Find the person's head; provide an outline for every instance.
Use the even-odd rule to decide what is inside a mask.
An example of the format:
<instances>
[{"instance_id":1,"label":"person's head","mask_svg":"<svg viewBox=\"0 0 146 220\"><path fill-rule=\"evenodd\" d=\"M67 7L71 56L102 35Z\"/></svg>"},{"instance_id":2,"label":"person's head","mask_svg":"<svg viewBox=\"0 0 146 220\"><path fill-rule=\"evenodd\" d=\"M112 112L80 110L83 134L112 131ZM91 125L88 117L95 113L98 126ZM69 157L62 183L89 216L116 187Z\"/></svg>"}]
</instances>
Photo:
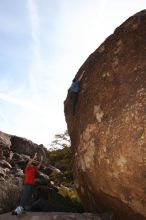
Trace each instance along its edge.
<instances>
[{"instance_id":1,"label":"person's head","mask_svg":"<svg viewBox=\"0 0 146 220\"><path fill-rule=\"evenodd\" d=\"M77 80L75 77L72 81L72 82L76 82Z\"/></svg>"},{"instance_id":2,"label":"person's head","mask_svg":"<svg viewBox=\"0 0 146 220\"><path fill-rule=\"evenodd\" d=\"M33 161L32 164L34 166L38 166L39 164L39 162L37 161Z\"/></svg>"}]
</instances>

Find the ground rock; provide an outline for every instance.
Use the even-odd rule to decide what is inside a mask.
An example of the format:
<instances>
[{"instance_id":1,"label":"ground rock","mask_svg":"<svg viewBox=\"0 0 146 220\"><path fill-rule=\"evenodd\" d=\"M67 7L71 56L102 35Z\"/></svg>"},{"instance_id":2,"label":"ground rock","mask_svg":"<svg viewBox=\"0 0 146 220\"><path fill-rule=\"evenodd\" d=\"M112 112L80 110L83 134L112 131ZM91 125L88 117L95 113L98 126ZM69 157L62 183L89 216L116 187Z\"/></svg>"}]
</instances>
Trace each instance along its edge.
<instances>
[{"instance_id":1,"label":"ground rock","mask_svg":"<svg viewBox=\"0 0 146 220\"><path fill-rule=\"evenodd\" d=\"M75 159L74 169L76 186L85 206L86 210L93 211L104 211L111 210L119 215L120 219L129 220L142 220L146 219L146 36L146 9L131 17L115 30L114 34L108 37L98 49L92 54L88 58L78 71L76 77L80 76L84 70L84 75L81 81L80 91L78 99L76 115L72 115L69 93L65 102L65 113L67 124Z\"/></svg>"},{"instance_id":2,"label":"ground rock","mask_svg":"<svg viewBox=\"0 0 146 220\"><path fill-rule=\"evenodd\" d=\"M62 174L60 170L55 167L51 165L49 165L43 169L43 172L47 175L59 175L60 174L61 175Z\"/></svg>"},{"instance_id":3,"label":"ground rock","mask_svg":"<svg viewBox=\"0 0 146 220\"><path fill-rule=\"evenodd\" d=\"M38 170L36 177L37 178L39 178L39 180L42 184L46 184L50 182L50 180L49 176L39 171Z\"/></svg>"},{"instance_id":4,"label":"ground rock","mask_svg":"<svg viewBox=\"0 0 146 220\"><path fill-rule=\"evenodd\" d=\"M24 173L22 169L18 168L16 168L15 171L15 177L19 177L23 178L24 177Z\"/></svg>"},{"instance_id":5,"label":"ground rock","mask_svg":"<svg viewBox=\"0 0 146 220\"><path fill-rule=\"evenodd\" d=\"M57 212L59 213L52 212L48 213L44 212L29 212L20 218L24 219L22 220L113 220L113 218L110 218L105 216L101 216L96 214L86 213L82 214L76 213L69 213ZM11 213L8 213L0 215L0 220L16 220L19 218L16 216L12 216Z\"/></svg>"},{"instance_id":6,"label":"ground rock","mask_svg":"<svg viewBox=\"0 0 146 220\"><path fill-rule=\"evenodd\" d=\"M4 160L0 160L0 166L4 168L8 168L11 169L12 167L8 162Z\"/></svg>"},{"instance_id":7,"label":"ground rock","mask_svg":"<svg viewBox=\"0 0 146 220\"><path fill-rule=\"evenodd\" d=\"M5 175L5 171L1 166L0 168L0 177L4 177Z\"/></svg>"}]
</instances>

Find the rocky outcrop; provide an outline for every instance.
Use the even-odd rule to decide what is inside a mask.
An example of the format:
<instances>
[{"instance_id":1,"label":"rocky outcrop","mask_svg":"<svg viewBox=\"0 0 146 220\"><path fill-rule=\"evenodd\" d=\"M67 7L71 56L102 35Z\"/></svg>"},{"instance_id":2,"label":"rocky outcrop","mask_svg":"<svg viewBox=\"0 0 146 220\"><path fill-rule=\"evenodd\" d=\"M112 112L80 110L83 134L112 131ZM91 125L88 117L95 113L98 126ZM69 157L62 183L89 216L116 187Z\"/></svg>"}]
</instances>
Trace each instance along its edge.
<instances>
[{"instance_id":1,"label":"rocky outcrop","mask_svg":"<svg viewBox=\"0 0 146 220\"><path fill-rule=\"evenodd\" d=\"M31 157L37 152L38 157L37 160L40 160L41 154L43 157L45 161L46 157L46 154L47 150L45 149L43 145L38 145L24 138L19 137L0 132L0 180L3 180L3 178L8 178L12 171L16 168L24 169L26 165L26 164L30 158ZM17 171L16 174L17 176Z\"/></svg>"},{"instance_id":2,"label":"rocky outcrop","mask_svg":"<svg viewBox=\"0 0 146 220\"><path fill-rule=\"evenodd\" d=\"M10 136L9 135L2 132L0 132L0 161L2 159L9 158L10 154L10 144L11 146Z\"/></svg>"},{"instance_id":3,"label":"rocky outcrop","mask_svg":"<svg viewBox=\"0 0 146 220\"><path fill-rule=\"evenodd\" d=\"M77 79L84 71L84 75L81 81L80 90L78 99L76 115L73 116L71 110L70 95L68 94L65 104L65 113L67 124L75 159L74 168L76 186L87 211L106 211L111 210L118 214L120 219L129 220L142 220L146 219L146 27L146 9L131 17L115 30L115 32L105 40L101 46L92 54L89 57L81 67L76 76Z\"/></svg>"},{"instance_id":4,"label":"rocky outcrop","mask_svg":"<svg viewBox=\"0 0 146 220\"><path fill-rule=\"evenodd\" d=\"M47 167L46 159L47 149L42 145L38 145L24 138L19 137L0 132L0 213L12 210L12 208L15 208L17 203L20 198L22 191L22 185L24 174L24 170L29 159L37 152L37 160L39 161L42 155L45 163L37 174L36 178L36 182L34 194L34 199L37 199L41 197L40 191L42 187L44 193L46 197L50 195L50 190L57 189L54 185L49 176L55 173L61 173L58 169L54 167L49 165Z\"/></svg>"},{"instance_id":5,"label":"rocky outcrop","mask_svg":"<svg viewBox=\"0 0 146 220\"><path fill-rule=\"evenodd\" d=\"M14 153L23 154L27 155L32 156L36 153L37 153L37 158L38 156L37 160L40 160L41 154L46 160L45 147L44 149L43 145L38 145L29 140L27 140L27 139L15 136L11 136L11 144L12 144L11 148Z\"/></svg>"}]
</instances>

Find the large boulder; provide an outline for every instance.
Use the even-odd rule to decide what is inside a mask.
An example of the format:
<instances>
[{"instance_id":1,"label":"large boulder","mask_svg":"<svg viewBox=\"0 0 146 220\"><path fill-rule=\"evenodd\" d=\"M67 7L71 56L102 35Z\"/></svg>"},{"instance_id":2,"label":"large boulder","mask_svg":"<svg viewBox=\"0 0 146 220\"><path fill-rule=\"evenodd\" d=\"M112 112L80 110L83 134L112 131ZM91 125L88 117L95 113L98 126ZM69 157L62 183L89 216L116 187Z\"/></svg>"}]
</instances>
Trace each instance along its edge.
<instances>
[{"instance_id":1,"label":"large boulder","mask_svg":"<svg viewBox=\"0 0 146 220\"><path fill-rule=\"evenodd\" d=\"M37 157L39 157L36 159L40 160L42 155L45 161L46 157L46 150L42 144L40 145L38 145L29 140L25 138L15 136L11 136L12 151L15 153L28 155L32 157L35 153L37 153Z\"/></svg>"},{"instance_id":2,"label":"large boulder","mask_svg":"<svg viewBox=\"0 0 146 220\"><path fill-rule=\"evenodd\" d=\"M146 9L131 17L115 30L115 32L105 40L102 45L92 53L79 70L76 76L77 78L84 72L81 82L76 112L76 116L72 116L70 95L68 93L65 103L65 115L75 159L74 168L76 186L87 211L106 211L111 210L119 215L120 219L129 220L142 220L146 219L146 27Z\"/></svg>"},{"instance_id":3,"label":"large boulder","mask_svg":"<svg viewBox=\"0 0 146 220\"><path fill-rule=\"evenodd\" d=\"M11 147L10 135L7 134L0 131L0 160L3 159L10 157L10 145Z\"/></svg>"}]
</instances>

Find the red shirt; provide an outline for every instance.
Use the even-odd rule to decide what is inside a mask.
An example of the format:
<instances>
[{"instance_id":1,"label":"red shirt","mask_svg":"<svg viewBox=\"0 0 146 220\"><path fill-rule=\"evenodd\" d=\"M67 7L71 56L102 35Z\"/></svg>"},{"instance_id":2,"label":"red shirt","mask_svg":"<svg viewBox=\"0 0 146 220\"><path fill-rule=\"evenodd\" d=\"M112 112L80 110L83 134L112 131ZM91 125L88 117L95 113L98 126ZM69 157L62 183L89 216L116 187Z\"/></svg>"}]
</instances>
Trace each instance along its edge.
<instances>
[{"instance_id":1,"label":"red shirt","mask_svg":"<svg viewBox=\"0 0 146 220\"><path fill-rule=\"evenodd\" d=\"M26 167L25 170L24 184L32 184L33 185L35 181L35 175L37 171L38 168L36 166L30 165Z\"/></svg>"}]
</instances>

